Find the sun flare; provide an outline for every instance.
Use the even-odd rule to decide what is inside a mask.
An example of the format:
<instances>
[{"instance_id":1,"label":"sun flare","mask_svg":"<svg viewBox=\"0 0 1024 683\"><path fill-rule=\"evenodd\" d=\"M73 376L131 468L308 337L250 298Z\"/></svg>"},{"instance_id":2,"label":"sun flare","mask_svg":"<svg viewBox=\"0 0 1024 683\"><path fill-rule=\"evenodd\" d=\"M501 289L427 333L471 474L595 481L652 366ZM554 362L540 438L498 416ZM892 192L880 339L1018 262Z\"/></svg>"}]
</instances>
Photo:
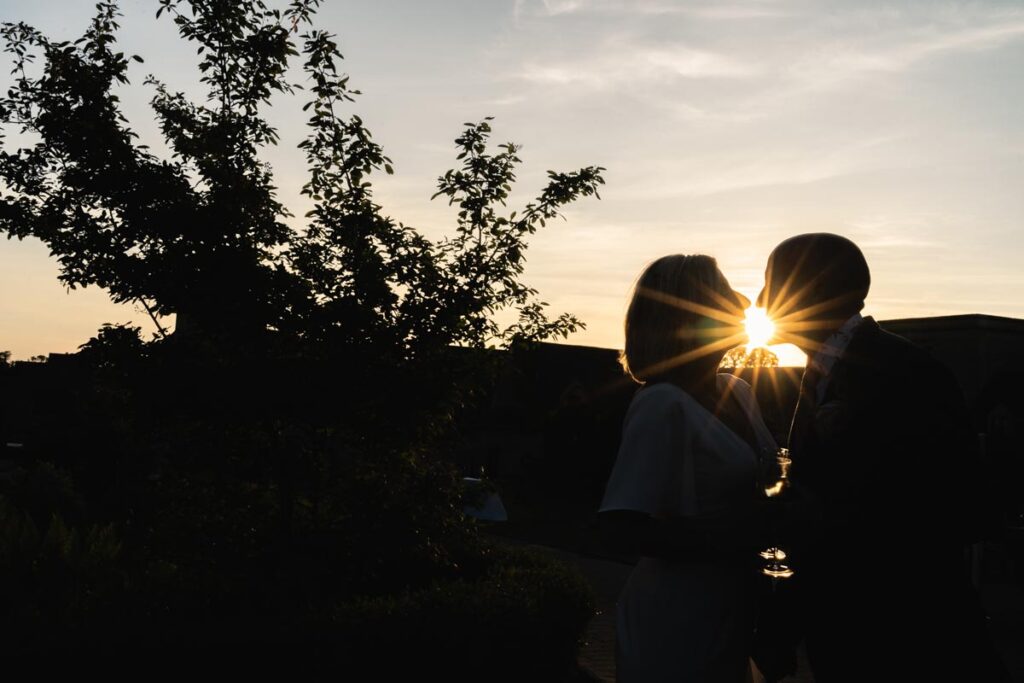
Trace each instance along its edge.
<instances>
[{"instance_id":1,"label":"sun flare","mask_svg":"<svg viewBox=\"0 0 1024 683\"><path fill-rule=\"evenodd\" d=\"M749 350L767 345L774 335L775 326L771 319L769 318L765 309L752 306L745 311L744 327L748 338L747 349Z\"/></svg>"}]
</instances>

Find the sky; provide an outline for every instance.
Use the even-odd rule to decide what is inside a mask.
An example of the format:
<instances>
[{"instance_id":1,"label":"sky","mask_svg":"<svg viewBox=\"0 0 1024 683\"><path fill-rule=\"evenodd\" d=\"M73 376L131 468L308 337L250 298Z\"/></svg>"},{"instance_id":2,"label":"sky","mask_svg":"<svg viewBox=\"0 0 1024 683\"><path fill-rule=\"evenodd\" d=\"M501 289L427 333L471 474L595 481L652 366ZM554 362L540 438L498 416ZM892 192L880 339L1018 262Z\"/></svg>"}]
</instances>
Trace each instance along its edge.
<instances>
[{"instance_id":1,"label":"sky","mask_svg":"<svg viewBox=\"0 0 1024 683\"><path fill-rule=\"evenodd\" d=\"M861 245L872 268L873 284L865 312L879 319L970 313L1024 317L1024 19L1024 4L1014 1L880 3L863 0L746 0L711 2L656 0L325 0L318 24L338 35L351 83L364 93L353 106L394 161L395 176L376 180L377 199L392 216L436 238L452 230L454 211L440 200L430 201L439 175L456 164L453 140L467 122L495 116L493 142L518 142L523 162L510 210L541 190L547 170L567 171L591 164L607 167L601 200L583 199L533 238L525 276L555 313L571 310L589 325L568 342L620 349L623 317L632 284L647 262L671 252L714 255L733 286L753 298L761 286L765 259L775 244L793 234L822 230L846 235ZM148 325L142 310L111 304L98 288L67 292L57 280L57 266L40 242L0 240L0 347L19 357L74 350L105 322ZM201 101L194 50L181 43L170 20L155 18L156 0L124 0L120 49L146 58L129 72L133 84L121 93L132 127L157 151L163 148L147 104L153 92L141 84L150 73ZM303 136L302 96L277 99L269 117L280 128L282 143L265 155L276 170L281 199L302 216L303 156L294 148ZM29 22L55 39L76 38L86 27L94 3L83 0L0 1L0 19ZM0 64L0 87L7 88L7 64Z\"/></svg>"}]
</instances>

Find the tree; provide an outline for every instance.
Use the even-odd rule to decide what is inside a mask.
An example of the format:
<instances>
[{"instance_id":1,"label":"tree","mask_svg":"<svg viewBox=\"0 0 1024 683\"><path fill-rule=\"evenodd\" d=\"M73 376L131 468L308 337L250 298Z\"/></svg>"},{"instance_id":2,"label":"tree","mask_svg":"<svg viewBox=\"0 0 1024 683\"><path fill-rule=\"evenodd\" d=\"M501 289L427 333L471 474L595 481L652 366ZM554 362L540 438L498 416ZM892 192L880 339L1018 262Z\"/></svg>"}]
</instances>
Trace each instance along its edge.
<instances>
[{"instance_id":1,"label":"tree","mask_svg":"<svg viewBox=\"0 0 1024 683\"><path fill-rule=\"evenodd\" d=\"M777 355L765 347L757 347L748 351L744 345L730 350L723 359L721 365L722 369L749 368L773 368L778 366L779 362Z\"/></svg>"},{"instance_id":2,"label":"tree","mask_svg":"<svg viewBox=\"0 0 1024 683\"><path fill-rule=\"evenodd\" d=\"M184 39L196 44L207 101L198 105L150 75L145 82L155 89L151 104L173 158L158 159L130 128L112 88L128 83L129 58L115 50L117 3L101 1L89 30L77 42L53 42L26 24L3 23L2 36L14 60L15 85L0 103L0 136L10 126L39 137L35 145L0 154L0 230L9 236L41 238L61 263L60 279L71 288L92 284L106 288L115 302L141 302L153 317L177 314L177 331L200 330L206 337L227 336L232 345L270 330L349 347L385 341L404 356L451 344L482 345L568 334L581 324L568 314L549 321L535 291L520 281L526 237L578 197L597 193L602 168L589 167L573 173L555 173L537 201L505 217L495 210L506 201L518 161L515 144L492 156L486 152L489 122L471 124L457 141L464 166L441 177L438 192L460 207L456 236L434 244L415 230L386 217L372 200L370 177L375 172L393 173L392 166L359 117L342 112L358 93L337 67L342 57L331 34L313 28L298 36L300 27L310 23L320 0L293 0L283 12L260 1L161 0L157 15L170 14ZM263 115L274 92L295 93L303 85L289 81L289 61L298 55L297 34L312 97L303 108L311 111L305 149L310 175L303 192L316 202L301 235L283 222L291 213L277 201L271 168L259 159L260 150L279 139ZM498 330L492 315L508 306L519 309L518 324ZM28 74L38 53L45 59L40 76Z\"/></svg>"},{"instance_id":3,"label":"tree","mask_svg":"<svg viewBox=\"0 0 1024 683\"><path fill-rule=\"evenodd\" d=\"M270 13L262 9L246 10L223 3L198 23L179 18L181 34L200 42L207 53L201 65L204 83L210 87L211 106L192 106L157 83L152 105L175 157L162 161L137 141L121 111L112 87L127 83L128 58L114 50L118 11L114 2L100 2L89 30L75 43L53 42L28 25L4 23L2 34L14 59L15 86L0 103L3 124L39 136L35 145L0 155L0 177L6 186L0 213L0 228L10 236L34 236L45 242L61 264L60 279L71 288L92 284L106 288L115 302L138 301L155 316L174 313L203 327L219 326L221 319L240 326L271 322L273 281L284 276L275 250L283 246L292 232L280 220L285 211L274 200L269 170L256 158L258 147L274 139L275 133L257 114L272 90L286 89L282 74L289 47L283 40L288 30L269 26ZM39 51L46 60L41 77L31 77L26 69ZM166 1L160 11L174 7Z\"/></svg>"},{"instance_id":4,"label":"tree","mask_svg":"<svg viewBox=\"0 0 1024 683\"><path fill-rule=\"evenodd\" d=\"M14 59L15 85L0 101L0 133L15 127L33 141L21 149L0 151L0 230L10 237L42 239L61 265L60 279L70 287L98 284L117 302L139 301L156 321L176 313L176 329L146 344L133 326L104 326L69 363L50 364L86 379L40 418L38 453L73 472L97 520L126 530L125 581L120 606L135 615L162 614L185 639L244 628L264 639L275 633L322 635L325 622L340 636L326 651L358 654L367 623L385 624L380 633L394 633L404 604L426 625L447 608L449 625L414 631L427 653L453 661L475 623L509 622L517 635L575 645L589 610L574 579L553 575L540 564L503 569L460 512L460 478L442 457L456 412L491 374L490 350L569 334L583 324L568 313L549 318L537 292L522 281L527 238L574 200L598 194L602 167L552 173L536 200L509 214L504 209L520 160L514 143L489 150L490 119L468 124L455 142L461 167L439 177L437 194L459 209L453 235L436 242L385 215L372 197L372 174L394 171L360 118L343 113L357 93L338 69L341 56L332 35L311 26L319 0L293 0L282 12L259 0L160 0L157 14L170 16L184 39L196 45L208 100L197 104L151 77L152 107L172 156L162 160L136 140L112 90L127 83L131 59L116 51L117 4L101 1L89 30L76 42L53 42L28 25L4 23L0 33ZM306 194L314 203L304 230L292 230L260 151L278 137L263 115L272 94L300 91L287 67L301 53L309 93ZM501 613L470 615L480 583L524 612L518 622ZM46 634L50 610L43 581L23 604ZM560 604L567 621L549 620L544 604ZM515 310L517 321L502 328L495 314ZM450 639L444 650L430 646L434 636ZM132 630L130 619L117 619L115 628ZM29 73L41 54L41 74ZM75 624L92 624L76 612Z\"/></svg>"}]
</instances>

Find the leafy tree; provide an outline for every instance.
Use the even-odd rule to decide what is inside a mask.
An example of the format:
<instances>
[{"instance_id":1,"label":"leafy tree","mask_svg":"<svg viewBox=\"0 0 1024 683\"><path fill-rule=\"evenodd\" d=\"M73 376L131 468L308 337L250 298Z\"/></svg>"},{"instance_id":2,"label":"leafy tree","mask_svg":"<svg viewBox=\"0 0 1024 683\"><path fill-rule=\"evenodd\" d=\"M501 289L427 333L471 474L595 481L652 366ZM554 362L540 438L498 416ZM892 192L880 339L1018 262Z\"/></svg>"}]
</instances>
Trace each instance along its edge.
<instances>
[{"instance_id":1,"label":"leafy tree","mask_svg":"<svg viewBox=\"0 0 1024 683\"><path fill-rule=\"evenodd\" d=\"M96 365L113 365L117 363L116 356L121 355L132 357L141 355L144 344L140 336L141 328L128 325L113 325L105 322L95 336L79 346L80 353L88 355L93 354L102 357Z\"/></svg>"},{"instance_id":2,"label":"leafy tree","mask_svg":"<svg viewBox=\"0 0 1024 683\"><path fill-rule=\"evenodd\" d=\"M764 347L757 347L749 352L747 356L746 363L746 367L778 367L779 363L778 357L775 353Z\"/></svg>"},{"instance_id":3,"label":"leafy tree","mask_svg":"<svg viewBox=\"0 0 1024 683\"><path fill-rule=\"evenodd\" d=\"M746 368L770 368L777 367L779 363L778 356L765 347L757 347L748 351L744 345L730 350L723 359L721 365L723 369Z\"/></svg>"},{"instance_id":4,"label":"leafy tree","mask_svg":"<svg viewBox=\"0 0 1024 683\"><path fill-rule=\"evenodd\" d=\"M174 157L161 161L140 143L122 114L113 87L127 83L128 57L114 49L118 11L114 2L100 2L89 30L76 42L54 42L23 23L3 25L2 34L14 62L15 85L0 102L2 123L38 137L36 144L0 155L0 177L7 190L0 203L0 230L17 237L35 236L47 244L61 265L60 279L71 288L92 284L106 288L115 302L140 301L154 316L178 313L182 329L193 323L210 330L226 324L243 329L271 322L284 271L278 251L292 233L281 220L285 211L274 199L269 170L257 158L258 147L274 139L275 134L258 113L272 91L286 88L282 73L288 53L287 28L270 26L271 13L262 8L244 9L241 3L195 3L220 9L206 12L198 22L176 16L182 34L201 43L207 53L201 65L203 82L210 87L211 104L195 106L157 83L152 104ZM40 77L29 76L28 67L39 52L46 60Z\"/></svg>"},{"instance_id":5,"label":"leafy tree","mask_svg":"<svg viewBox=\"0 0 1024 683\"><path fill-rule=\"evenodd\" d=\"M601 168L591 167L572 173L554 173L538 200L504 217L495 209L505 204L519 159L511 143L492 156L486 152L489 123L470 124L457 142L464 168L443 175L438 192L460 207L457 235L436 244L385 215L372 199L370 174L393 169L359 117L342 112L357 93L337 67L342 57L331 34L313 28L299 36L311 93L309 134L303 144L311 174L303 192L315 202L306 231L299 235L284 222L291 213L277 201L271 168L258 158L261 150L279 139L263 115L274 92L293 93L302 86L289 80L288 61L299 53L293 38L310 20L320 0L295 0L283 12L258 1L161 0L157 14L170 13L183 38L196 44L207 101L196 104L151 76L145 81L156 90L151 104L173 158L160 159L138 140L121 111L113 87L128 83L129 58L114 49L118 10L115 2L100 2L90 29L76 42L54 42L24 23L5 23L1 34L14 58L15 87L0 102L0 123L38 136L36 144L0 155L0 229L9 236L41 238L61 263L60 279L70 287L99 284L118 302L140 301L154 317L177 313L177 329L227 334L233 341L270 329L347 346L386 342L406 355L455 343L475 346L569 334L581 324L568 314L549 322L534 290L521 282L526 237L578 197L596 194ZM519 323L500 331L492 315L512 305L519 310ZM28 75L38 52L46 59L41 76Z\"/></svg>"},{"instance_id":6,"label":"leafy tree","mask_svg":"<svg viewBox=\"0 0 1024 683\"><path fill-rule=\"evenodd\" d=\"M293 0L281 11L260 0L160 0L157 15L169 17L202 57L198 69L208 97L198 103L149 76L153 111L172 156L164 160L140 143L121 111L115 88L126 85L132 58L116 51L117 5L104 0L81 40L57 43L24 23L3 23L0 35L14 61L15 84L0 102L0 136L12 129L24 135L24 147L0 150L0 230L9 237L41 239L58 260L66 286L101 285L115 301L143 304L159 327L164 316L177 315L175 331L148 345L131 326L106 326L82 346L70 371L89 379L41 421L39 448L83 481L97 529L112 521L125 530L123 554L134 613L176 615L215 633L224 622L266 630L266 615L280 614L279 631L358 610L359 598L422 591L432 605L435 582L497 576L494 591L508 584L461 514L459 476L438 457L455 415L490 374L489 349L567 335L583 324L569 313L548 318L546 305L522 278L527 239L576 199L598 194L602 167L551 173L537 199L509 213L505 208L520 160L516 144L490 149L490 119L468 124L455 142L460 167L440 176L436 193L459 211L453 234L436 242L386 215L373 198L371 178L394 169L360 118L344 111L358 93L338 67L342 57L333 36L311 25L320 0ZM279 139L264 115L273 95L307 90L308 134L301 144L310 174L302 192L314 202L303 230L292 229L261 151ZM470 611L475 604L461 585L449 598ZM300 56L305 83L295 83L289 66ZM496 314L513 310L516 322L500 327ZM521 632L547 620L538 612ZM385 596L381 618L395 619Z\"/></svg>"}]
</instances>

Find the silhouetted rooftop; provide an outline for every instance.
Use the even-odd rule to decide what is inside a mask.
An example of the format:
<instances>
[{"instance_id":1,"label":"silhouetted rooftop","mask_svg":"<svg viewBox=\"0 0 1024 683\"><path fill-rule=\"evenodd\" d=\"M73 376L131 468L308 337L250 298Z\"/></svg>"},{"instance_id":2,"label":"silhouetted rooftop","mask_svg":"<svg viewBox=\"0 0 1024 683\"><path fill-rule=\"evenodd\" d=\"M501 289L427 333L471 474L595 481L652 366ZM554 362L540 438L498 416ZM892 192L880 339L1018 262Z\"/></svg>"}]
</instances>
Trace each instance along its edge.
<instances>
[{"instance_id":1,"label":"silhouetted rooftop","mask_svg":"<svg viewBox=\"0 0 1024 683\"><path fill-rule=\"evenodd\" d=\"M987 332L1004 332L1018 334L1024 334L1024 319L982 314L962 314L957 315L894 319L879 321L880 325L884 328L899 334L908 329L931 332L938 331L972 331L983 330Z\"/></svg>"}]
</instances>

